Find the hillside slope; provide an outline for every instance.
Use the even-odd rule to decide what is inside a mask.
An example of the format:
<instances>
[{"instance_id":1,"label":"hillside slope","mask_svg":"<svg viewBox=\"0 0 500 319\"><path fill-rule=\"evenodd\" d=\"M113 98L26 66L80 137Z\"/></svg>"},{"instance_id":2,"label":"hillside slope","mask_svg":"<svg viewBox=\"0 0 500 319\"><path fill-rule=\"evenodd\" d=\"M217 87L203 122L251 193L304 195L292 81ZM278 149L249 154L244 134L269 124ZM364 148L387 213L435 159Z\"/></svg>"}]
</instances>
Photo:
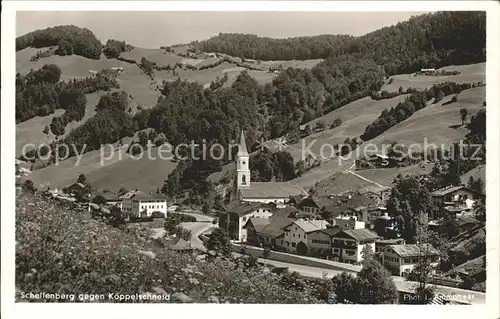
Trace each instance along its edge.
<instances>
[{"instance_id":1,"label":"hillside slope","mask_svg":"<svg viewBox=\"0 0 500 319\"><path fill-rule=\"evenodd\" d=\"M280 277L269 272L265 273L261 267L247 268L232 259L215 258L209 262L205 261L205 255L179 253L168 248L168 243L161 239L151 240L145 229L120 229L111 227L102 221L93 219L87 209L79 208L28 194L19 194L16 200L16 300L20 301L20 292L68 293L89 294L104 294L106 298L102 300L87 300L97 302L119 302L107 298L109 293L122 294L139 294L150 293L163 295L171 293L171 300L161 302L236 303L316 303L320 301L311 295L311 291L299 292L286 289L279 283ZM141 302L135 299L127 302ZM75 300L81 302L86 300Z\"/></svg>"}]
</instances>

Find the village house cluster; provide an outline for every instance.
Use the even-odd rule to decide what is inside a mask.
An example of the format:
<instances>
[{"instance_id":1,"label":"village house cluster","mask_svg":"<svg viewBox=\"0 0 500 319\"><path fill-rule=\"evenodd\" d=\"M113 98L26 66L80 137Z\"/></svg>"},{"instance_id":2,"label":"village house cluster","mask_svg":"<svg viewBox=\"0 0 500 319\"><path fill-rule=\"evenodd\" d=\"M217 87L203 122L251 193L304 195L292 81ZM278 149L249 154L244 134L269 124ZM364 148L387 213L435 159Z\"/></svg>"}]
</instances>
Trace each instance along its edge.
<instances>
[{"instance_id":1,"label":"village house cluster","mask_svg":"<svg viewBox=\"0 0 500 319\"><path fill-rule=\"evenodd\" d=\"M379 192L370 191L362 192L346 191L340 194L322 195L311 195L297 185L276 182L260 183L251 182L249 164L250 159L242 132L236 160L236 173L232 199L219 215L219 227L225 230L233 242L260 247L267 247L272 250L335 260L342 262L358 264L363 260L362 250L367 246L393 275L403 276L409 273L418 262L423 254L431 260L431 265L436 267L440 259L440 252L430 245L406 244L403 239L399 238L395 228L395 219L387 214L385 204L391 189L385 189ZM435 191L430 195L437 208L429 217L429 226L438 226L436 220L446 214L455 214L460 220L461 229L473 227L467 220L472 212L472 206L482 195L464 186L458 186Z\"/></svg>"}]
</instances>

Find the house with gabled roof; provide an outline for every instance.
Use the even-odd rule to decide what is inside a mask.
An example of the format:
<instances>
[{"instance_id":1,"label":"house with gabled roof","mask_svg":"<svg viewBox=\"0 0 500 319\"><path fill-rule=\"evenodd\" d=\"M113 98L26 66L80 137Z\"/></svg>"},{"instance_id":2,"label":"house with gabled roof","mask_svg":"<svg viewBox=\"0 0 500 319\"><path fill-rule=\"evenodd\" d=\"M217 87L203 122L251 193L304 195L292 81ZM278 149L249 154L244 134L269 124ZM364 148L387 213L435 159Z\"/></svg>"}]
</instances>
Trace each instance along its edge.
<instances>
[{"instance_id":1,"label":"house with gabled roof","mask_svg":"<svg viewBox=\"0 0 500 319\"><path fill-rule=\"evenodd\" d=\"M421 260L425 258L430 262L430 266L435 269L438 265L440 258L440 252L431 245L429 244L423 244L419 245L415 244L401 244L399 245L390 245L383 249L381 255L382 264L393 274L397 276L405 276L409 274L419 262Z\"/></svg>"},{"instance_id":2,"label":"house with gabled roof","mask_svg":"<svg viewBox=\"0 0 500 319\"><path fill-rule=\"evenodd\" d=\"M268 204L260 202L248 202L236 200L224 206L223 209L219 216L219 227L227 232L230 239L239 242L243 242L247 241L247 231L243 227L249 219L254 217L267 218L271 217L273 215L272 210L272 206Z\"/></svg>"},{"instance_id":3,"label":"house with gabled roof","mask_svg":"<svg viewBox=\"0 0 500 319\"><path fill-rule=\"evenodd\" d=\"M127 193L119 197L123 203L121 208L125 215L131 218L142 218L151 217L155 213L163 214L166 219L167 215L167 201L166 197L162 194L148 194L138 189Z\"/></svg>"},{"instance_id":4,"label":"house with gabled roof","mask_svg":"<svg viewBox=\"0 0 500 319\"><path fill-rule=\"evenodd\" d=\"M475 202L484 198L484 194L478 192L463 185L457 186L450 186L433 191L431 194L434 210L431 218L436 219L440 217L444 214L456 214L464 210L471 210Z\"/></svg>"},{"instance_id":5,"label":"house with gabled roof","mask_svg":"<svg viewBox=\"0 0 500 319\"><path fill-rule=\"evenodd\" d=\"M317 230L310 232L307 236L307 242L309 250L309 254L313 256L326 257L331 256L332 252L332 237L336 234L342 230L336 227L329 228Z\"/></svg>"},{"instance_id":6,"label":"house with gabled roof","mask_svg":"<svg viewBox=\"0 0 500 319\"><path fill-rule=\"evenodd\" d=\"M285 234L284 228L293 223L295 219L284 217L278 216L274 217L274 216L269 219L269 223L265 225L256 226L252 220L252 224L248 223L244 226L247 230L247 233L251 234L251 227L253 226L255 229L255 237L251 238L251 242L260 245L268 247L275 250L285 250L284 232Z\"/></svg>"},{"instance_id":7,"label":"house with gabled roof","mask_svg":"<svg viewBox=\"0 0 500 319\"><path fill-rule=\"evenodd\" d=\"M284 228L285 234L284 241L285 239L285 249L290 252L296 252L304 255L308 254L308 237L307 239L308 234L316 230L326 229L329 223L324 220L310 220L300 219L293 222L293 223Z\"/></svg>"},{"instance_id":8,"label":"house with gabled roof","mask_svg":"<svg viewBox=\"0 0 500 319\"><path fill-rule=\"evenodd\" d=\"M360 263L363 259L361 252L366 245L370 246L374 254L376 250L375 243L380 237L373 232L367 229L353 229L351 230L343 230L332 236L332 255L340 261L345 262Z\"/></svg>"}]
</instances>

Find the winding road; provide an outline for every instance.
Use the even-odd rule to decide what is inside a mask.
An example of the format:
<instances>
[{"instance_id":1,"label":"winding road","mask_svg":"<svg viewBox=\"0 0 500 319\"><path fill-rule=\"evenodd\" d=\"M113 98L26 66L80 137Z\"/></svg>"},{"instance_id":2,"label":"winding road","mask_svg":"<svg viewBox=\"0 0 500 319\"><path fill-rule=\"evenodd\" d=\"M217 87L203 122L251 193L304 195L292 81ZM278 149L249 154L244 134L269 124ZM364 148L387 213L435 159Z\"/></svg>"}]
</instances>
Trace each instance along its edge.
<instances>
[{"instance_id":1,"label":"winding road","mask_svg":"<svg viewBox=\"0 0 500 319\"><path fill-rule=\"evenodd\" d=\"M215 219L213 217L201 214L199 211L193 211L195 210L191 211L175 212L177 213L191 216L196 218L196 222L185 222L180 224L182 227L191 231L191 247L194 249L198 249L204 252L206 249L203 243L199 238L199 235L216 226L211 222Z\"/></svg>"}]
</instances>

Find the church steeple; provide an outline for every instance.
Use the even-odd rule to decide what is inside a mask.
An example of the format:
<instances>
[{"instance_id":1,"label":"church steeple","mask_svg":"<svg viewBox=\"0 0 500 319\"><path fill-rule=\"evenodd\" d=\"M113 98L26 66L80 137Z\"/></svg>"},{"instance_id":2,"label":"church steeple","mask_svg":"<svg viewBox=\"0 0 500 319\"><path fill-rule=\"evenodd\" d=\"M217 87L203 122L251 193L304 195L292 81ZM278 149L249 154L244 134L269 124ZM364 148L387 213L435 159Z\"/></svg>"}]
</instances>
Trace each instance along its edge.
<instances>
[{"instance_id":1,"label":"church steeple","mask_svg":"<svg viewBox=\"0 0 500 319\"><path fill-rule=\"evenodd\" d=\"M236 155L236 169L235 190L235 194L238 194L240 189L246 188L250 188L250 180L249 157L248 150L247 150L245 138L243 130L242 129L240 137L240 142L238 147L238 151Z\"/></svg>"},{"instance_id":2,"label":"church steeple","mask_svg":"<svg viewBox=\"0 0 500 319\"><path fill-rule=\"evenodd\" d=\"M240 143L239 143L237 156L248 156L248 152L247 150L245 138L243 129L241 132L240 139Z\"/></svg>"}]
</instances>

